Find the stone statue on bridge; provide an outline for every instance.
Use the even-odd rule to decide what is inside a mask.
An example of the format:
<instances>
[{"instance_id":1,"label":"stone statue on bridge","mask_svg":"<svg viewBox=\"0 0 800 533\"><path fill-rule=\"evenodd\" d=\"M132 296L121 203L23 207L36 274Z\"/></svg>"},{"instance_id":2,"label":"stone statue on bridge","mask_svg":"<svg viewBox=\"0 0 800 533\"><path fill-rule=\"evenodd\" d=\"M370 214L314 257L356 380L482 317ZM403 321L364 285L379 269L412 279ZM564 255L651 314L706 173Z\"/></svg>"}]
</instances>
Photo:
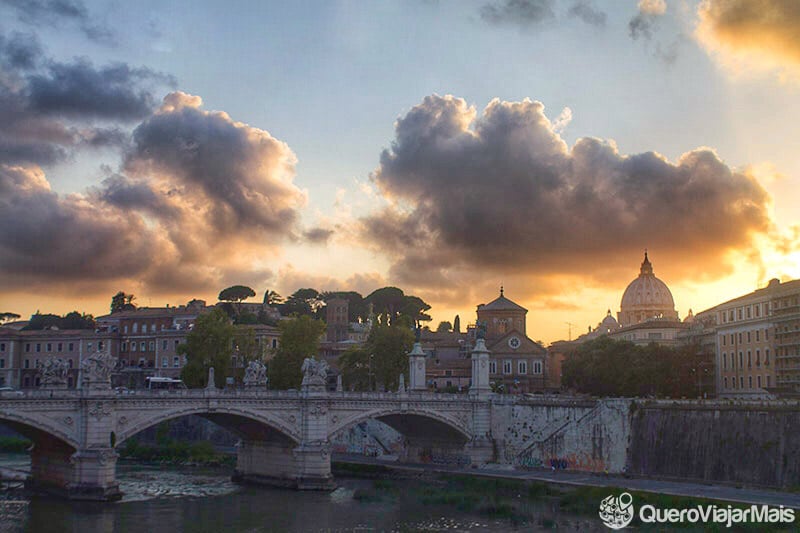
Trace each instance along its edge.
<instances>
[{"instance_id":1,"label":"stone statue on bridge","mask_svg":"<svg viewBox=\"0 0 800 533\"><path fill-rule=\"evenodd\" d=\"M267 382L266 367L261 361L251 361L245 371L243 382L246 387L261 387L265 386Z\"/></svg>"},{"instance_id":2,"label":"stone statue on bridge","mask_svg":"<svg viewBox=\"0 0 800 533\"><path fill-rule=\"evenodd\" d=\"M111 355L110 351L101 351L99 350L82 361L81 369L83 380L93 386L101 388L110 387L110 378L117 365L117 360Z\"/></svg>"},{"instance_id":3,"label":"stone statue on bridge","mask_svg":"<svg viewBox=\"0 0 800 533\"><path fill-rule=\"evenodd\" d=\"M45 360L40 368L38 373L40 377L42 387L47 388L62 388L66 386L69 367L68 362L60 358L51 358Z\"/></svg>"},{"instance_id":4,"label":"stone statue on bridge","mask_svg":"<svg viewBox=\"0 0 800 533\"><path fill-rule=\"evenodd\" d=\"M325 360L317 360L312 357L305 359L300 370L303 372L303 376L302 386L326 385L327 373L329 366Z\"/></svg>"}]
</instances>

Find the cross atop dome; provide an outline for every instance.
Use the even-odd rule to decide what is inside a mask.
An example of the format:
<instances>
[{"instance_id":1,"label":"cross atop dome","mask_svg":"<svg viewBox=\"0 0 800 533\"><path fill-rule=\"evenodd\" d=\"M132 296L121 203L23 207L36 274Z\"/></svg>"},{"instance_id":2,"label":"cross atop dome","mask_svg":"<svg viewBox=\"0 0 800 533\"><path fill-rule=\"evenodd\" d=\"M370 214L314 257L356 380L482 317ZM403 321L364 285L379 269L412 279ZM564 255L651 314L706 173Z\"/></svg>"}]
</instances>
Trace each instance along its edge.
<instances>
[{"instance_id":1,"label":"cross atop dome","mask_svg":"<svg viewBox=\"0 0 800 533\"><path fill-rule=\"evenodd\" d=\"M653 275L653 269L652 265L649 260L647 250L646 248L644 254L644 259L641 265L640 275Z\"/></svg>"},{"instance_id":2,"label":"cross atop dome","mask_svg":"<svg viewBox=\"0 0 800 533\"><path fill-rule=\"evenodd\" d=\"M502 297L504 294L504 288L502 284L501 283L500 290L500 296Z\"/></svg>"}]
</instances>

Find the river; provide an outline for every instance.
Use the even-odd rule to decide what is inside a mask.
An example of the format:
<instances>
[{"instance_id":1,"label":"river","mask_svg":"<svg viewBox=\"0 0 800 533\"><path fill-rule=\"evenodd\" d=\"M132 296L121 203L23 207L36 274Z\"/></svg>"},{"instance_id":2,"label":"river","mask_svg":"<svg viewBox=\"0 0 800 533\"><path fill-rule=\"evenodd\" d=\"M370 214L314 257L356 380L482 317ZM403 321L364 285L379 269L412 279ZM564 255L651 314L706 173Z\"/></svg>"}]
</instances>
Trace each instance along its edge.
<instances>
[{"instance_id":1,"label":"river","mask_svg":"<svg viewBox=\"0 0 800 533\"><path fill-rule=\"evenodd\" d=\"M557 526L560 531L602 531L597 519L565 515L546 501L536 503L533 511L539 518L532 523L519 525L507 519L497 519L460 511L452 506L424 504L408 495L423 482L407 480L392 480L400 497L365 502L354 498L356 490L373 488L373 480L337 477L338 488L331 492L308 492L241 485L230 482L230 472L224 468L168 467L120 463L117 468L120 487L125 495L121 501L108 504L66 501L47 497L32 497L20 491L0 493L0 532L120 532L145 531L149 533L190 531L195 532L285 532L452 531L488 532L503 531L533 531ZM27 455L0 454L0 468L25 470L30 466Z\"/></svg>"}]
</instances>

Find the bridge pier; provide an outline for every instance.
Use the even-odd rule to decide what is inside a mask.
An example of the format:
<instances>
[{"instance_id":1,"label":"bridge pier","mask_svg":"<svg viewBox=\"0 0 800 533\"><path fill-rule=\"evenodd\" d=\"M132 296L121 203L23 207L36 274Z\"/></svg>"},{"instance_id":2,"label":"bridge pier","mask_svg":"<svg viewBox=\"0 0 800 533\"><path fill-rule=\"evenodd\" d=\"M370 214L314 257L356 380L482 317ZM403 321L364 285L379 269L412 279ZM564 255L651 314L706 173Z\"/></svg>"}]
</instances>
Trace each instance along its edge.
<instances>
[{"instance_id":1,"label":"bridge pier","mask_svg":"<svg viewBox=\"0 0 800 533\"><path fill-rule=\"evenodd\" d=\"M31 489L75 500L114 501L122 497L115 475L116 462L118 456L113 448L100 448L75 450L53 439L39 439L31 452L31 474L25 485Z\"/></svg>"}]
</instances>

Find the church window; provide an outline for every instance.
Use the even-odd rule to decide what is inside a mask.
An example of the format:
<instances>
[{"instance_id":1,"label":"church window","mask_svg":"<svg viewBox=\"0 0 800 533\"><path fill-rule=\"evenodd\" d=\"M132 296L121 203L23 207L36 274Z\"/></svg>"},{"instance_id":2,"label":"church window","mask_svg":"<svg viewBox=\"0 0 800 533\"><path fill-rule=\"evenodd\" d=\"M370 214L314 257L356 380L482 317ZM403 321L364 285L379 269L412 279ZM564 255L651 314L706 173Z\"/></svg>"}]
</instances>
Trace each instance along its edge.
<instances>
[{"instance_id":1,"label":"church window","mask_svg":"<svg viewBox=\"0 0 800 533\"><path fill-rule=\"evenodd\" d=\"M536 374L542 374L542 362L540 361L534 361L533 364L533 373Z\"/></svg>"},{"instance_id":2,"label":"church window","mask_svg":"<svg viewBox=\"0 0 800 533\"><path fill-rule=\"evenodd\" d=\"M496 374L497 372L497 365L496 361L490 361L489 366L489 370L490 374Z\"/></svg>"},{"instance_id":3,"label":"church window","mask_svg":"<svg viewBox=\"0 0 800 533\"><path fill-rule=\"evenodd\" d=\"M518 362L518 374L527 374L527 369L528 371L527 365L527 361L521 360L519 361Z\"/></svg>"},{"instance_id":4,"label":"church window","mask_svg":"<svg viewBox=\"0 0 800 533\"><path fill-rule=\"evenodd\" d=\"M503 374L511 374L512 372L512 361L510 360L504 360L503 363Z\"/></svg>"}]
</instances>

